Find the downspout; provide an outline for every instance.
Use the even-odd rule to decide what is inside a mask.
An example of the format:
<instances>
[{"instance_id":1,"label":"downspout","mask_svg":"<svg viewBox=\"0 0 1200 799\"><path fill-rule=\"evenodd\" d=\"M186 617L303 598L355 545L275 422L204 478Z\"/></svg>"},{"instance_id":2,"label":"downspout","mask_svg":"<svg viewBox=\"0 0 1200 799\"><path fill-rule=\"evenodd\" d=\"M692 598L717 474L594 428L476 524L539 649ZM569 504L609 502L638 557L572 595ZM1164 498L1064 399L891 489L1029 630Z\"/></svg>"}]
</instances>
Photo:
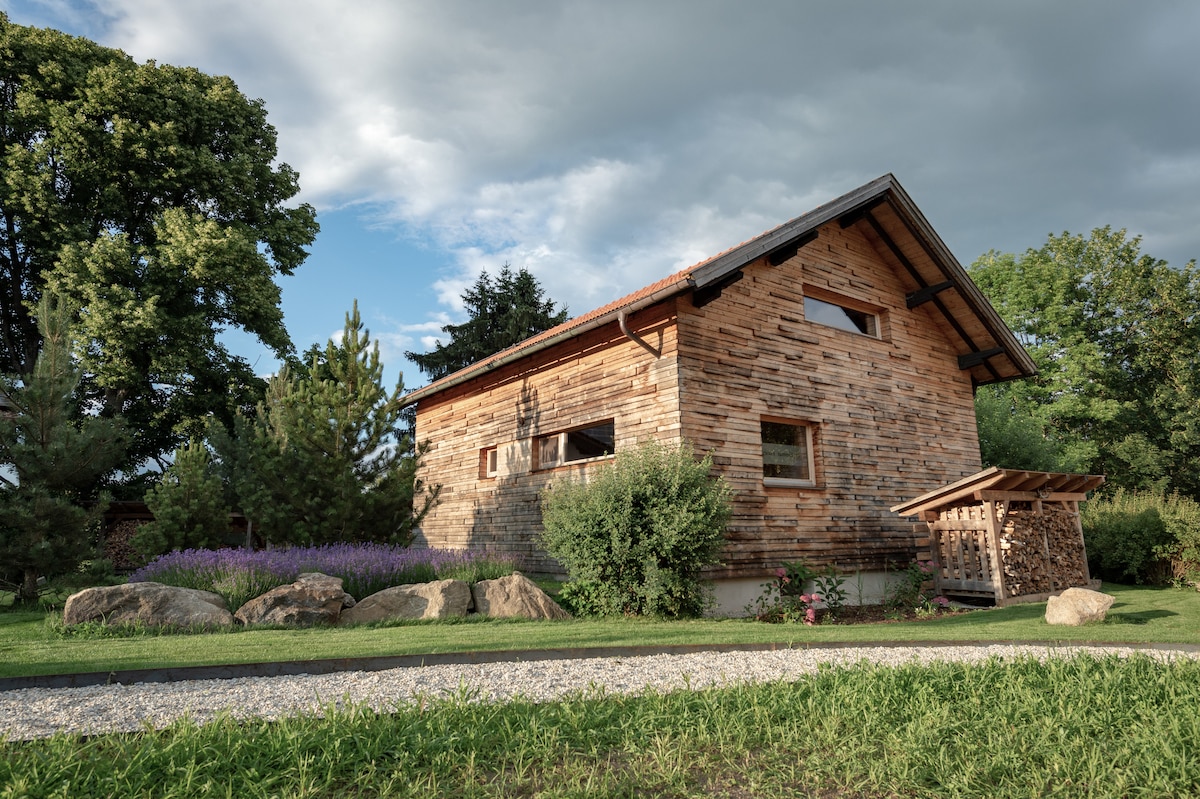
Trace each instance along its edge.
<instances>
[{"instance_id":1,"label":"downspout","mask_svg":"<svg viewBox=\"0 0 1200 799\"><path fill-rule=\"evenodd\" d=\"M656 358L661 357L661 351L655 348L633 331L629 329L626 322L627 316L624 309L620 309L617 315L620 331L628 338L649 352Z\"/></svg>"}]
</instances>

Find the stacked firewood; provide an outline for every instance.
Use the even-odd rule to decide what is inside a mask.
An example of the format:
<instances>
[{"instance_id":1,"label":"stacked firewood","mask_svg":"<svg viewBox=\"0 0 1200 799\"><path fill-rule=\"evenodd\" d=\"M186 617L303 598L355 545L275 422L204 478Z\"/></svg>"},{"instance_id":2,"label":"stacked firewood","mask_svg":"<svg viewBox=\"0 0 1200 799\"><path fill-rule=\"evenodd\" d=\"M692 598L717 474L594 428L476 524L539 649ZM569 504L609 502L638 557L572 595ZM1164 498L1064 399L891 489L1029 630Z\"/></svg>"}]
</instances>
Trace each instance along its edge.
<instances>
[{"instance_id":1,"label":"stacked firewood","mask_svg":"<svg viewBox=\"0 0 1200 799\"><path fill-rule=\"evenodd\" d=\"M1030 503L1013 503L1007 515L1001 540L1002 559L1007 593L1010 597L1051 592L1086 584L1086 558L1077 514L1057 504L1045 503L1039 513L1028 507Z\"/></svg>"}]
</instances>

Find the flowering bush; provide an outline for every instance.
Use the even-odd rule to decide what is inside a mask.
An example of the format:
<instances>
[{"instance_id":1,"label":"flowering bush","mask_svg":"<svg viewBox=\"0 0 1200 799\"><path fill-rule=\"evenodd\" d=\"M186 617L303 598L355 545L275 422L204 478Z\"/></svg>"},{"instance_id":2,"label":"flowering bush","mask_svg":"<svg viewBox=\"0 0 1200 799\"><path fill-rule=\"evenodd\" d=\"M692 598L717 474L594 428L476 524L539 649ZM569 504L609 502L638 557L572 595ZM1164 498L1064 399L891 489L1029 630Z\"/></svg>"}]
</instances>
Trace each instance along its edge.
<instances>
[{"instance_id":1,"label":"flowering bush","mask_svg":"<svg viewBox=\"0 0 1200 799\"><path fill-rule=\"evenodd\" d=\"M316 572L342 578L344 590L353 597L362 598L391 586L427 582L439 579L461 579L470 582L502 576L515 570L516 562L501 557L464 550L416 549L373 543L351 544L342 543L313 547L293 547L253 551L240 548L215 550L197 549L174 551L158 557L131 575L130 582L158 582L168 585L212 591L222 596L231 610L235 610L247 601L276 587L294 582L301 573Z\"/></svg>"},{"instance_id":2,"label":"flowering bush","mask_svg":"<svg viewBox=\"0 0 1200 799\"><path fill-rule=\"evenodd\" d=\"M801 622L811 626L817 622L817 610L815 606L823 598L818 593L805 591L805 584L818 574L800 561L785 563L775 571L774 579L762 585L763 593L745 610L759 621L792 623Z\"/></svg>"}]
</instances>

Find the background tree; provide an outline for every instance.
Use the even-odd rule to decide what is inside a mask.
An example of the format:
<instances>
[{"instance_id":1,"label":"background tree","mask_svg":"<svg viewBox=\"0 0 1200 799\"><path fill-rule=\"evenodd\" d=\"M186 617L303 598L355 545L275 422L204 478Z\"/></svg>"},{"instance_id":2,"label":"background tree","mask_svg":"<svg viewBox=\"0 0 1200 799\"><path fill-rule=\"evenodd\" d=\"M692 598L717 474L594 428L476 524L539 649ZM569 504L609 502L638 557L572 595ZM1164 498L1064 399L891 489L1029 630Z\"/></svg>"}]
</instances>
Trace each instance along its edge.
<instances>
[{"instance_id":1,"label":"background tree","mask_svg":"<svg viewBox=\"0 0 1200 799\"><path fill-rule=\"evenodd\" d=\"M436 500L438 489L427 490L415 476L423 448L413 451L402 432L399 399L404 390L401 380L390 394L383 387L378 347L363 326L355 303L339 342L329 341L323 354L298 375L286 369L269 381L266 397L253 419L242 417L231 434L214 429L214 444L241 508L260 535L275 543L321 544L338 541L375 541L408 544L414 528Z\"/></svg>"},{"instance_id":2,"label":"background tree","mask_svg":"<svg viewBox=\"0 0 1200 799\"><path fill-rule=\"evenodd\" d=\"M124 414L132 424L131 465L169 452L199 429L209 413L228 421L239 406L251 407L261 397L262 383L243 359L231 355L217 340L223 329L239 328L256 336L282 358L291 348L280 310L275 274L292 274L318 230L311 206L285 207L298 190L297 174L285 164L276 164L276 136L261 102L244 97L230 78L208 76L194 69L135 62L124 53L55 31L14 25L0 15L0 253L0 372L30 374L39 348L38 322L27 314L48 286L67 296L82 310L76 332L85 343L81 357L85 402L109 415Z\"/></svg>"},{"instance_id":3,"label":"background tree","mask_svg":"<svg viewBox=\"0 0 1200 799\"><path fill-rule=\"evenodd\" d=\"M1179 269L1140 253L1140 239L1106 227L1094 230L1089 237L1067 234L1051 236L1045 246L1019 256L988 252L971 267L971 276L1032 354L1041 372L1036 378L997 386L991 395L1042 432L1042 438L1057 439L1071 460L1089 472L1106 474L1111 485L1200 497L1200 295L1200 275L1194 261ZM992 401L984 393L981 403Z\"/></svg>"},{"instance_id":4,"label":"background tree","mask_svg":"<svg viewBox=\"0 0 1200 799\"><path fill-rule=\"evenodd\" d=\"M534 276L523 268L514 275L506 263L495 281L484 270L472 287L461 295L470 318L462 324L443 326L442 331L451 337L447 343L437 343L433 351L425 354L410 352L404 353L432 380L436 380L566 321L568 317L566 308L556 312L554 301L543 298L543 291Z\"/></svg>"},{"instance_id":5,"label":"background tree","mask_svg":"<svg viewBox=\"0 0 1200 799\"><path fill-rule=\"evenodd\" d=\"M124 424L119 420L77 415L73 397L81 373L71 357L70 307L45 295L37 307L43 345L31 374L24 378L0 377L0 391L11 410L0 415L0 515L0 571L8 581L17 584L17 597L22 601L37 601L39 577L69 573L89 551L88 524L106 504L95 493L96 482L120 462L124 454Z\"/></svg>"}]
</instances>

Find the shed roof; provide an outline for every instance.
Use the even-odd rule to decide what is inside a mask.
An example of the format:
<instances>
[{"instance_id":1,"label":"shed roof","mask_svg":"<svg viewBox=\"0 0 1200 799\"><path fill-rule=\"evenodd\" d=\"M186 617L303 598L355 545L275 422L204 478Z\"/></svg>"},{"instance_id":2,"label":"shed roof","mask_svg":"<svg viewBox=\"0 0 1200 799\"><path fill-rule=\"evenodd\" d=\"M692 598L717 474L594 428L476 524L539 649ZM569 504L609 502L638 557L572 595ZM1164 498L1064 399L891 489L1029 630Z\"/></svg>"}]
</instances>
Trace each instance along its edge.
<instances>
[{"instance_id":1,"label":"shed roof","mask_svg":"<svg viewBox=\"0 0 1200 799\"><path fill-rule=\"evenodd\" d=\"M1103 484L1106 478L1102 475L1089 475L1018 470L991 467L954 483L942 487L911 500L891 507L891 511L903 516L915 516L927 510L937 510L962 504L967 500L977 501L982 499L985 491L991 495L1028 493L1035 496L1065 495L1083 495Z\"/></svg>"},{"instance_id":2,"label":"shed roof","mask_svg":"<svg viewBox=\"0 0 1200 799\"><path fill-rule=\"evenodd\" d=\"M690 290L709 301L741 276L742 269L764 256L773 264L781 264L817 237L821 226L837 220L844 228L860 224L865 235L896 264L910 290L907 300L910 308L931 302L960 345L959 364L979 385L1035 375L1037 367L892 174L886 174L848 193L760 235L621 298L528 339L406 395L401 401L406 406L468 381L504 365L616 320L621 313L630 313Z\"/></svg>"}]
</instances>

